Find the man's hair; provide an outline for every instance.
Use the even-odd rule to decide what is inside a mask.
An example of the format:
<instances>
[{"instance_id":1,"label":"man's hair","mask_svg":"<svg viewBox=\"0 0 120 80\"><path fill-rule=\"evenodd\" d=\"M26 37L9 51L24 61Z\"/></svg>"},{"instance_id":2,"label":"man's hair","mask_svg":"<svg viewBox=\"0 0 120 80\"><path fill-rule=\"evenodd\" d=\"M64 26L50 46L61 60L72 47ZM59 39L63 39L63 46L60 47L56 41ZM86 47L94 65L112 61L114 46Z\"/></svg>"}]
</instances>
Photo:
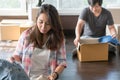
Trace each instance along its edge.
<instances>
[{"instance_id":1,"label":"man's hair","mask_svg":"<svg viewBox=\"0 0 120 80\"><path fill-rule=\"evenodd\" d=\"M94 6L97 2L101 7L103 0L88 0L88 4L91 6Z\"/></svg>"}]
</instances>

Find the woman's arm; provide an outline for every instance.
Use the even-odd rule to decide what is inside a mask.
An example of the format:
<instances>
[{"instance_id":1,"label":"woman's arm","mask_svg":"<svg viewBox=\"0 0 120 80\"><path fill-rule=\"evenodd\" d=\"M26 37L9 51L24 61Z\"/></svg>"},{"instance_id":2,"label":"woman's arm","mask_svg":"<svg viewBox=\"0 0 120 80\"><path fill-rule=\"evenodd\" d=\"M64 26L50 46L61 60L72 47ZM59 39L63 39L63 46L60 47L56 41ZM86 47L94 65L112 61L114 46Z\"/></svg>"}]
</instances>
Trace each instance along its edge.
<instances>
[{"instance_id":1,"label":"woman's arm","mask_svg":"<svg viewBox=\"0 0 120 80\"><path fill-rule=\"evenodd\" d=\"M65 42L63 42L63 44L57 54L57 64L58 66L53 70L55 71L52 71L51 75L47 78L50 80L57 80L55 79L59 78L59 76L63 71L66 67L67 63L66 65L66 51Z\"/></svg>"},{"instance_id":2,"label":"woman's arm","mask_svg":"<svg viewBox=\"0 0 120 80\"><path fill-rule=\"evenodd\" d=\"M21 62L22 60L21 55L22 57L23 48L25 35L26 34L22 33L17 43L16 49L15 50L11 58L10 57L10 62L15 62L13 61Z\"/></svg>"},{"instance_id":3,"label":"woman's arm","mask_svg":"<svg viewBox=\"0 0 120 80\"><path fill-rule=\"evenodd\" d=\"M59 76L63 71L65 67L66 66L60 65L58 66L57 67L53 73L47 78L50 80L56 80L60 77Z\"/></svg>"}]
</instances>

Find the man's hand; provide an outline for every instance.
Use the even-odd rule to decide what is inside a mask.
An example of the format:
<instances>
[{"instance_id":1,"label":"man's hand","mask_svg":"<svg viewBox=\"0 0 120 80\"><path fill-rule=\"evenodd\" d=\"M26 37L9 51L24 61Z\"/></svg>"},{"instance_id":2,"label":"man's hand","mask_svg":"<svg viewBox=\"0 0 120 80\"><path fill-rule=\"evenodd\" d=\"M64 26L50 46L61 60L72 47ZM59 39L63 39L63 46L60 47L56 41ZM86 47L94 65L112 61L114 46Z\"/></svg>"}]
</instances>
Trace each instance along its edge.
<instances>
[{"instance_id":1,"label":"man's hand","mask_svg":"<svg viewBox=\"0 0 120 80\"><path fill-rule=\"evenodd\" d=\"M80 38L75 38L74 41L74 45L77 46L78 46L78 42L80 42Z\"/></svg>"},{"instance_id":2,"label":"man's hand","mask_svg":"<svg viewBox=\"0 0 120 80\"><path fill-rule=\"evenodd\" d=\"M111 38L116 38L117 36L117 34L115 33L111 35L113 37Z\"/></svg>"}]
</instances>

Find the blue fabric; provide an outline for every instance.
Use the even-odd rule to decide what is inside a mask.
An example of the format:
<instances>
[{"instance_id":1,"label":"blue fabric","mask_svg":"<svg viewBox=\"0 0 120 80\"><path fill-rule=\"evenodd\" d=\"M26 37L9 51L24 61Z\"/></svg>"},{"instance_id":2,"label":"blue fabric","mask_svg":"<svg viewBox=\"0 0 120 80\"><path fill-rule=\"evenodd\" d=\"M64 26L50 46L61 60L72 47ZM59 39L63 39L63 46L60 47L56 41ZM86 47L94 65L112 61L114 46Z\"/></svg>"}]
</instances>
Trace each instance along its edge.
<instances>
[{"instance_id":1,"label":"blue fabric","mask_svg":"<svg viewBox=\"0 0 120 80\"><path fill-rule=\"evenodd\" d=\"M112 36L107 35L109 36L104 36L99 38L98 41L102 43L110 43L116 45L120 45L120 43L116 38L112 38Z\"/></svg>"},{"instance_id":2,"label":"blue fabric","mask_svg":"<svg viewBox=\"0 0 120 80\"><path fill-rule=\"evenodd\" d=\"M5 60L1 59L0 60L0 80L31 80L29 78L23 69L20 65L15 63L11 63Z\"/></svg>"}]
</instances>

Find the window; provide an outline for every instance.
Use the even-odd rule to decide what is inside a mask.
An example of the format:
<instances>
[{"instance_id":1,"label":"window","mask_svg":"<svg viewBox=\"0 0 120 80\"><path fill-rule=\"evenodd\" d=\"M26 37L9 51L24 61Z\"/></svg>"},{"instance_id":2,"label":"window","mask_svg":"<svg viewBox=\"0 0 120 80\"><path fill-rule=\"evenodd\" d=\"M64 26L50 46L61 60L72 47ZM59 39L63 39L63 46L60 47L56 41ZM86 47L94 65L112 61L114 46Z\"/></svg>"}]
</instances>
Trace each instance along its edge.
<instances>
[{"instance_id":1,"label":"window","mask_svg":"<svg viewBox=\"0 0 120 80\"><path fill-rule=\"evenodd\" d=\"M24 0L0 0L0 15L20 15L24 13L25 15L26 11L26 1Z\"/></svg>"},{"instance_id":2,"label":"window","mask_svg":"<svg viewBox=\"0 0 120 80\"><path fill-rule=\"evenodd\" d=\"M120 8L120 0L103 0L103 6L107 8Z\"/></svg>"},{"instance_id":3,"label":"window","mask_svg":"<svg viewBox=\"0 0 120 80\"><path fill-rule=\"evenodd\" d=\"M87 0L45 0L46 3L50 3L54 5L59 11L62 15L62 13L67 14L73 14L71 13L76 14L80 13L81 9L82 9L87 6L89 6ZM108 8L120 8L120 7L119 3L120 5L120 0L103 0L103 5L101 6Z\"/></svg>"},{"instance_id":4,"label":"window","mask_svg":"<svg viewBox=\"0 0 120 80\"><path fill-rule=\"evenodd\" d=\"M39 0L0 0L0 15L19 15L26 14L28 8L26 7L28 6L27 3L29 1L33 1L32 4L32 6L36 7ZM45 0L45 3L48 3L52 4L58 9L59 13L68 15L71 14L79 14L81 10L82 9L87 6L88 6L87 0ZM107 8L120 8L120 0L103 0L103 5L101 5Z\"/></svg>"}]
</instances>

